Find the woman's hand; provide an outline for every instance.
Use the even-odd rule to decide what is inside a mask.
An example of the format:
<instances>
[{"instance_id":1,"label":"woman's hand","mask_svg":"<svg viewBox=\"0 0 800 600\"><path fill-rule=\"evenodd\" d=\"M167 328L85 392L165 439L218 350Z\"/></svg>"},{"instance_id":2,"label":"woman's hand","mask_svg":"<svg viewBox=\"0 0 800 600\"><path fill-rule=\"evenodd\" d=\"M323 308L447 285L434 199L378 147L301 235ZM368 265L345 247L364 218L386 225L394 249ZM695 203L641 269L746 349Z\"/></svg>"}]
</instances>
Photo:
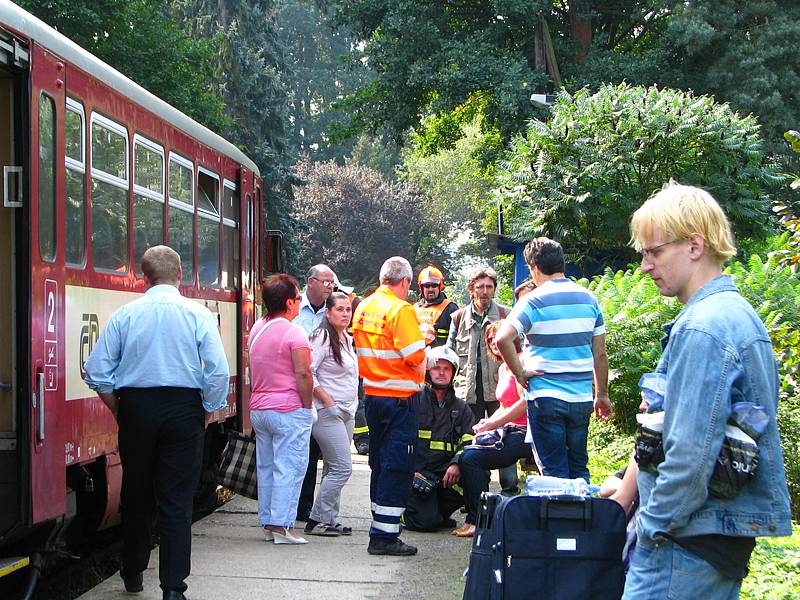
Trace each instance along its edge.
<instances>
[{"instance_id":1,"label":"woman's hand","mask_svg":"<svg viewBox=\"0 0 800 600\"><path fill-rule=\"evenodd\" d=\"M488 419L481 419L477 424L473 425L473 433L480 433L491 430L496 428L492 422Z\"/></svg>"}]
</instances>

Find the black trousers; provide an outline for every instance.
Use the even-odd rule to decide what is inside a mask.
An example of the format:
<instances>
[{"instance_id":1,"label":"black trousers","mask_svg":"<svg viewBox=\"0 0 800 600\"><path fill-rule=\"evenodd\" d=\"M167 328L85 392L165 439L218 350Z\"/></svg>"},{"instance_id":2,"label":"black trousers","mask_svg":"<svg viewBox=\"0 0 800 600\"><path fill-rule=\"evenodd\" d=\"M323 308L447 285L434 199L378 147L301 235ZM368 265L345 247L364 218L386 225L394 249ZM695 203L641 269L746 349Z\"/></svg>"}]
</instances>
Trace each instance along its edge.
<instances>
[{"instance_id":1,"label":"black trousers","mask_svg":"<svg viewBox=\"0 0 800 600\"><path fill-rule=\"evenodd\" d=\"M199 482L202 460L204 433L204 413L199 389L161 387L157 388L122 388L116 391L119 401L118 421L119 427L118 439L123 471L121 506L123 542L122 575L131 576L144 570L148 564L151 547L151 525L157 507L158 527L160 536L159 573L161 587L164 591L175 590L183 593L187 588L185 581L190 572L192 508L193 498Z\"/></svg>"},{"instance_id":2,"label":"black trousers","mask_svg":"<svg viewBox=\"0 0 800 600\"><path fill-rule=\"evenodd\" d=\"M454 511L464 505L464 496L453 488L447 488L437 485L432 491L425 495L421 495L415 491L411 493L407 501L406 509L403 515L403 522L408 530L428 532L437 530L448 520Z\"/></svg>"}]
</instances>

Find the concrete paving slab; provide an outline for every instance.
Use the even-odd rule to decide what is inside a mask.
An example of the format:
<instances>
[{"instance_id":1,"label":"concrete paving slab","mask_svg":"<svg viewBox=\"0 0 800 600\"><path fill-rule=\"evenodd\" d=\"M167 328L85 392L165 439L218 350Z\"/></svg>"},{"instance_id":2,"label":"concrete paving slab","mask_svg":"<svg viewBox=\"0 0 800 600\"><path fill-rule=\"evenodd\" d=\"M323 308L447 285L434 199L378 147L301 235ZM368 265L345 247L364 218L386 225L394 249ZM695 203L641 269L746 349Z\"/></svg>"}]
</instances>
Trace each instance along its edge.
<instances>
[{"instance_id":1,"label":"concrete paving slab","mask_svg":"<svg viewBox=\"0 0 800 600\"><path fill-rule=\"evenodd\" d=\"M366 458L353 453L354 471L342 494L340 522L353 528L353 535L331 538L308 536L310 544L294 546L278 546L264 541L262 530L258 523L256 501L237 496L222 507L193 525L192 573L188 580L188 597L192 600L241 600L318 598L325 600L384 600L418 598L445 600L462 598L464 582L462 574L467 565L471 540L454 538L446 531L435 533L404 532L401 539L419 547L419 555L412 557L371 556L367 553L368 531L371 518L369 496L369 469ZM118 573L82 596L78 600L159 600L161 596L157 575L158 551L156 547L144 576L144 591L134 596L126 593ZM457 513L453 516L462 523L464 515Z\"/></svg>"}]
</instances>

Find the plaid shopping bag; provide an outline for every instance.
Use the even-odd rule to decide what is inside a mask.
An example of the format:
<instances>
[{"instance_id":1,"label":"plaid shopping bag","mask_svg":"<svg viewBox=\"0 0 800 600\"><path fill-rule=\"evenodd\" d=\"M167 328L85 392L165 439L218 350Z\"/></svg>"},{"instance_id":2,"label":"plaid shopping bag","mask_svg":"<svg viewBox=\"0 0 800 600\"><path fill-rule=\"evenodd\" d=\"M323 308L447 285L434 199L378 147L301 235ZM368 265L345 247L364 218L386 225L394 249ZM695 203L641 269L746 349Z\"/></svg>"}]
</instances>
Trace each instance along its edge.
<instances>
[{"instance_id":1,"label":"plaid shopping bag","mask_svg":"<svg viewBox=\"0 0 800 600\"><path fill-rule=\"evenodd\" d=\"M219 483L234 492L251 499L257 499L256 441L254 435L246 435L236 431L229 431L228 436L228 441L222 456L219 473Z\"/></svg>"}]
</instances>

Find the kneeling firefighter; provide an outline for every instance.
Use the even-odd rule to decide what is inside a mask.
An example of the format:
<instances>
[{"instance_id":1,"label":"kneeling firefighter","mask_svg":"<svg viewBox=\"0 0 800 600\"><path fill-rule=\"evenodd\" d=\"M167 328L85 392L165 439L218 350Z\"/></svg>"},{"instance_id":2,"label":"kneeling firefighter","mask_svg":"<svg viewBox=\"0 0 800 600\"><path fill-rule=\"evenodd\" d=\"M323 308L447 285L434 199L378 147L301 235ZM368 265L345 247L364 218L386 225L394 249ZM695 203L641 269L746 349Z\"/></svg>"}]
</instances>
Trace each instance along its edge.
<instances>
[{"instance_id":1,"label":"kneeling firefighter","mask_svg":"<svg viewBox=\"0 0 800 600\"><path fill-rule=\"evenodd\" d=\"M417 531L434 531L442 527L455 527L456 523L449 516L464 504L463 492L459 485L461 475L458 463L458 457L466 446L473 441L472 427L475 421L473 413L464 401L456 397L452 383L458 366L458 357L453 350L444 345L430 350L428 354L429 367L424 388L420 395L418 420L419 426L419 436L415 453L415 476L412 490L403 518L406 529Z\"/></svg>"}]
</instances>

